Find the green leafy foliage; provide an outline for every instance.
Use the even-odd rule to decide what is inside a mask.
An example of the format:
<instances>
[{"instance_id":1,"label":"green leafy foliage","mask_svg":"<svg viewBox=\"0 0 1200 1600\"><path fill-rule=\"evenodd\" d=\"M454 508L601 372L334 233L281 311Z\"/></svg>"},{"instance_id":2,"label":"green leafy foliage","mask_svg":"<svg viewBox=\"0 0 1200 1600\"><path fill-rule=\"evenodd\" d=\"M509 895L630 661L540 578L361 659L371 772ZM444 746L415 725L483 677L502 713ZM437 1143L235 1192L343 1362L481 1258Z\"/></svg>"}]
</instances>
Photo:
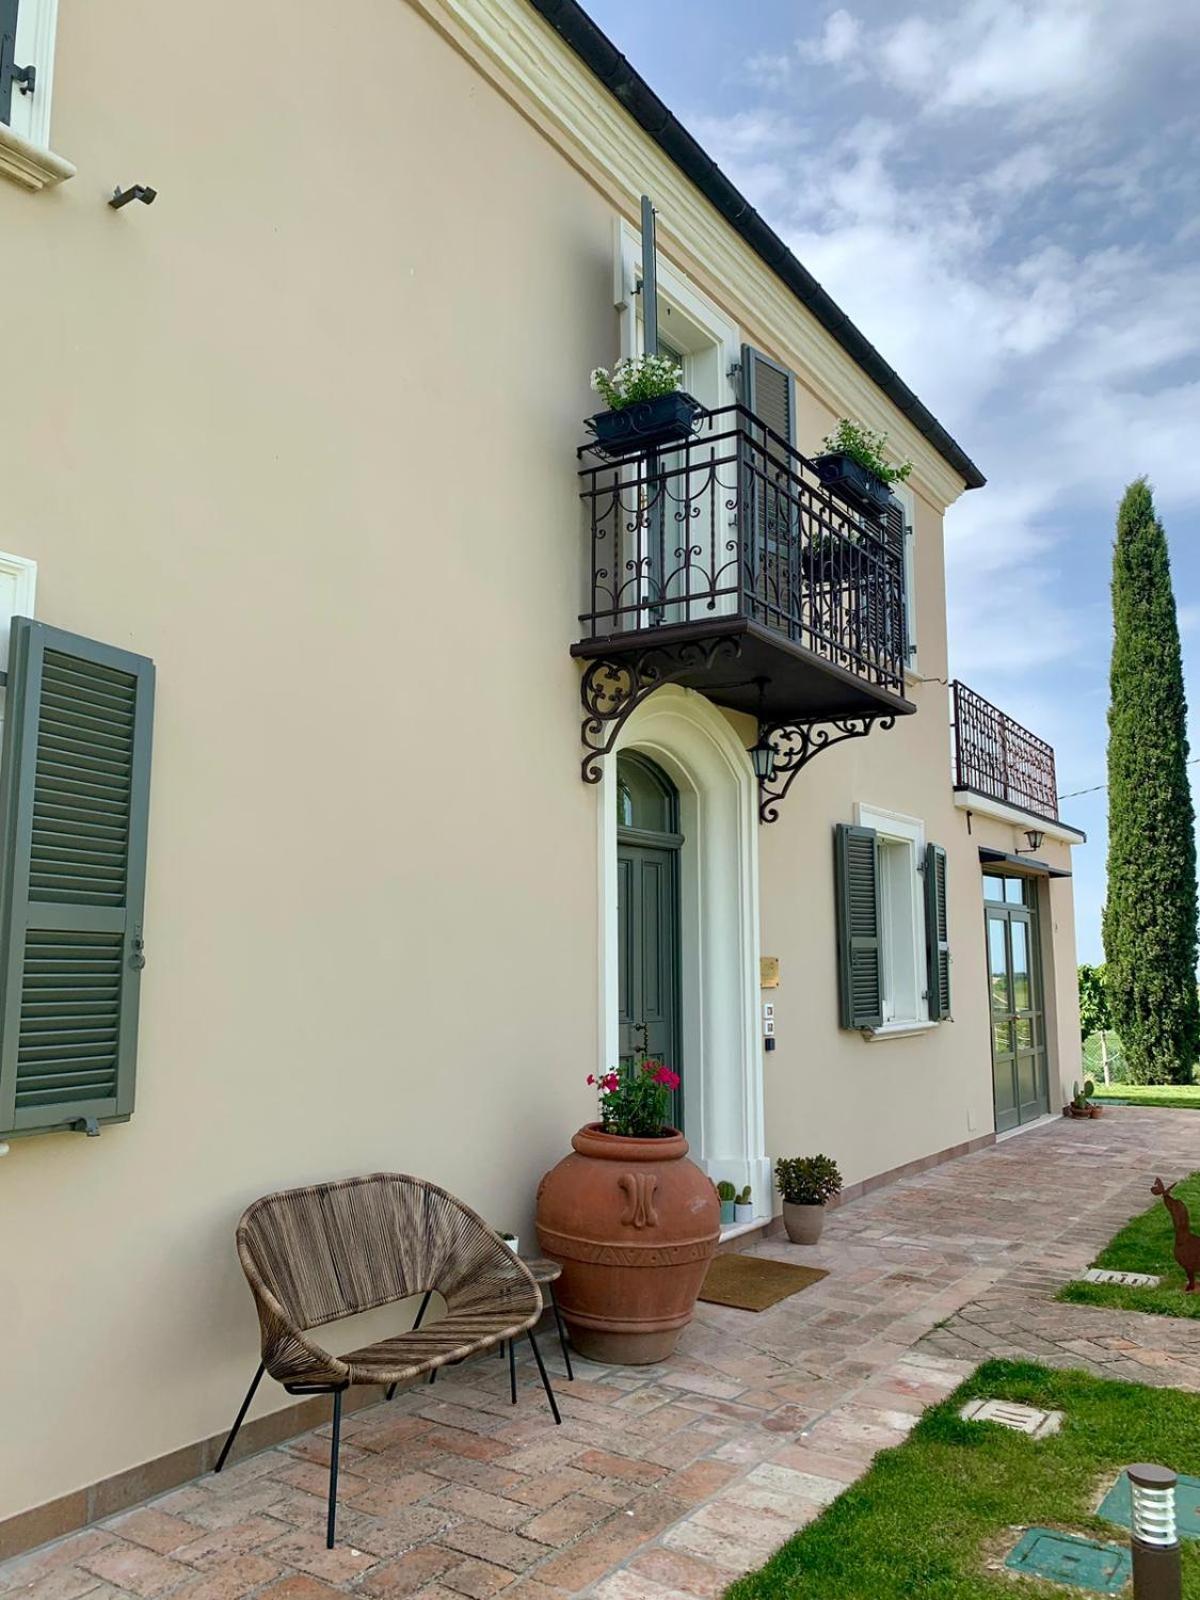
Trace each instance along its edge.
<instances>
[{"instance_id":1,"label":"green leafy foliage","mask_svg":"<svg viewBox=\"0 0 1200 1600\"><path fill-rule=\"evenodd\" d=\"M1129 486L1119 508L1112 577L1114 635L1111 668L1108 753L1109 835L1107 903L1103 915L1105 978L1112 1023L1121 1038L1130 1079L1136 1083L1189 1082L1200 1045L1200 1009L1196 993L1197 901L1194 814L1187 772L1186 706L1176 611L1165 532L1155 513L1149 484L1141 478Z\"/></svg>"},{"instance_id":2,"label":"green leafy foliage","mask_svg":"<svg viewBox=\"0 0 1200 1600\"><path fill-rule=\"evenodd\" d=\"M1065 1285L1056 1298L1073 1303L1104 1306L1183 1318L1200 1318L1200 1294L1185 1294L1186 1275L1173 1258L1173 1222L1161 1199L1156 1199L1146 1210L1135 1217L1111 1239L1092 1264L1103 1269L1157 1275L1163 1280L1156 1288L1074 1281ZM1196 1228L1200 1230L1200 1171L1177 1183L1173 1194L1187 1205Z\"/></svg>"},{"instance_id":3,"label":"green leafy foliage","mask_svg":"<svg viewBox=\"0 0 1200 1600\"><path fill-rule=\"evenodd\" d=\"M591 388L601 395L611 410L621 410L635 403L672 393L679 388L682 378L682 368L668 357L646 354L636 358L624 358L615 365L611 372L599 366L591 373Z\"/></svg>"},{"instance_id":4,"label":"green leafy foliage","mask_svg":"<svg viewBox=\"0 0 1200 1600\"><path fill-rule=\"evenodd\" d=\"M958 1600L1014 1600L1015 1596L1062 1597L1071 1592L1054 1585L1021 1581L987 1566L987 1559L1015 1544L1020 1529L1031 1524L1058 1527L1114 1543L1128 1543L1128 1534L1095 1516L1100 1484L1107 1485L1133 1460L1152 1460L1193 1475L1200 1472L1200 1395L1102 1379L1077 1371L1053 1371L1032 1363L989 1361L943 1403L926 1412L904 1445L878 1453L869 1472L846 1490L823 1514L777 1551L760 1571L738 1580L726 1591L726 1600ZM964 1422L957 1413L968 1400L994 1397L1065 1412L1061 1433L1038 1441L991 1423ZM1182 1555L1184 1600L1200 1600L1200 1543L1185 1540Z\"/></svg>"},{"instance_id":5,"label":"green leafy foliage","mask_svg":"<svg viewBox=\"0 0 1200 1600\"><path fill-rule=\"evenodd\" d=\"M823 1154L810 1157L777 1159L774 1170L775 1182L784 1201L794 1204L824 1204L842 1189L842 1180L840 1171L832 1159Z\"/></svg>"},{"instance_id":6,"label":"green leafy foliage","mask_svg":"<svg viewBox=\"0 0 1200 1600\"><path fill-rule=\"evenodd\" d=\"M823 450L829 453L841 453L849 456L887 485L908 479L913 467L911 460L896 464L890 463L885 454L888 438L887 433L876 433L861 424L846 418L841 418L834 432L823 439Z\"/></svg>"},{"instance_id":7,"label":"green leafy foliage","mask_svg":"<svg viewBox=\"0 0 1200 1600\"><path fill-rule=\"evenodd\" d=\"M598 1077L588 1074L587 1083L597 1089L602 1131L629 1137L665 1137L674 1132L667 1124L671 1092L680 1085L680 1076L660 1060L644 1056Z\"/></svg>"},{"instance_id":8,"label":"green leafy foliage","mask_svg":"<svg viewBox=\"0 0 1200 1600\"><path fill-rule=\"evenodd\" d=\"M1081 1040L1086 1041L1092 1034L1112 1028L1105 979L1105 969L1103 965L1094 965L1083 963L1078 968Z\"/></svg>"}]
</instances>

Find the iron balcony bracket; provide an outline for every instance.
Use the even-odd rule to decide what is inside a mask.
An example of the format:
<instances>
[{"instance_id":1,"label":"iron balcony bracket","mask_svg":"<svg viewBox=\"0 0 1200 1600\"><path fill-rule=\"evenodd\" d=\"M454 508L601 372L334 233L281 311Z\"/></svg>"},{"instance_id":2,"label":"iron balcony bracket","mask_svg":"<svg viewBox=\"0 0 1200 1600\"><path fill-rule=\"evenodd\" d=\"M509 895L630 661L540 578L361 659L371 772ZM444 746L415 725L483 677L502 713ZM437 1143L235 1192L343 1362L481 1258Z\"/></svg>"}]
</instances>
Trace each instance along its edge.
<instances>
[{"instance_id":1,"label":"iron balcony bracket","mask_svg":"<svg viewBox=\"0 0 1200 1600\"><path fill-rule=\"evenodd\" d=\"M759 816L761 824L773 823L778 817L778 809L799 771L819 754L846 740L866 736L876 724L885 731L895 726L895 714L877 712L858 716L817 721L766 725L760 729L759 744L768 744L774 753L773 772L768 776L759 778L760 801Z\"/></svg>"},{"instance_id":2,"label":"iron balcony bracket","mask_svg":"<svg viewBox=\"0 0 1200 1600\"><path fill-rule=\"evenodd\" d=\"M585 753L581 767L584 783L597 784L603 777L602 758L610 754L629 715L655 690L678 679L709 671L718 659L735 660L741 656L741 640L736 637L723 636L715 639L649 647L630 656L597 658L588 663L581 681L581 699L584 712L581 735Z\"/></svg>"}]
</instances>

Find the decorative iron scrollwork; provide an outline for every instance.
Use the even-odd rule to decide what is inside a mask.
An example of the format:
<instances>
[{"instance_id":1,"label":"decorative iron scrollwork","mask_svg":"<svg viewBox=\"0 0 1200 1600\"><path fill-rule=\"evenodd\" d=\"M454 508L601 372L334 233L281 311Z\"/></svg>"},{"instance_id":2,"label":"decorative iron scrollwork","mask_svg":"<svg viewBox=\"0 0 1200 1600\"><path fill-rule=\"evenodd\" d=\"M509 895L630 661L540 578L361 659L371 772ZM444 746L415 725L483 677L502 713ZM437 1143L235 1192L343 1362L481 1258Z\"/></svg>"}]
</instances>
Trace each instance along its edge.
<instances>
[{"instance_id":1,"label":"decorative iron scrollwork","mask_svg":"<svg viewBox=\"0 0 1200 1600\"><path fill-rule=\"evenodd\" d=\"M582 779L591 785L602 781L602 758L610 753L624 723L640 703L656 689L698 671L708 672L719 659L736 660L741 654L741 640L736 637L720 637L713 640L687 641L669 646L653 646L626 657L599 658L588 663L581 681L581 698L584 711L581 733L585 754L582 763Z\"/></svg>"},{"instance_id":2,"label":"decorative iron scrollwork","mask_svg":"<svg viewBox=\"0 0 1200 1600\"><path fill-rule=\"evenodd\" d=\"M762 729L759 739L770 745L774 753L774 770L770 777L760 778L760 823L767 824L777 821L779 804L783 801L799 771L820 753L846 740L866 736L877 723L884 732L895 725L894 714L873 713L859 716L801 723L775 724Z\"/></svg>"}]
</instances>

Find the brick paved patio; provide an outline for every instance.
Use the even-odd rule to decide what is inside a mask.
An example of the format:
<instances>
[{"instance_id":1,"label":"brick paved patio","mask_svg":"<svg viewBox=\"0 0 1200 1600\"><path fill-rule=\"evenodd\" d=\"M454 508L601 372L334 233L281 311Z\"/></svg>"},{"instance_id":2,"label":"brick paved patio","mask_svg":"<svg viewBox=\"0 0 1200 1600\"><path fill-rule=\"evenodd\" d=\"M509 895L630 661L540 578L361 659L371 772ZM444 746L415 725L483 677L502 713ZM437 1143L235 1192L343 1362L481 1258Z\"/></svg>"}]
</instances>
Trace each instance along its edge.
<instances>
[{"instance_id":1,"label":"brick paved patio","mask_svg":"<svg viewBox=\"0 0 1200 1600\"><path fill-rule=\"evenodd\" d=\"M832 1214L822 1247L805 1250L772 1240L760 1252L828 1267L825 1281L760 1315L702 1304L673 1361L655 1369L605 1369L579 1362L571 1385L554 1362L565 1426L552 1426L531 1367L522 1368L519 1407L510 1408L504 1364L486 1358L346 1420L338 1550L323 1548L327 1447L323 1429L251 1458L0 1568L0 1592L42 1600L162 1600L333 1600L348 1593L372 1600L455 1600L504 1594L507 1600L556 1600L581 1593L609 1600L687 1600L718 1595L733 1576L756 1565L867 1467L875 1450L901 1441L920 1413L989 1355L1019 1355L1154 1382L1200 1389L1200 1323L1056 1304L1049 1298L1129 1216L1147 1206L1152 1176L1176 1177L1200 1164L1200 1113L1114 1109L1096 1122L1056 1122L858 1200Z\"/></svg>"}]
</instances>

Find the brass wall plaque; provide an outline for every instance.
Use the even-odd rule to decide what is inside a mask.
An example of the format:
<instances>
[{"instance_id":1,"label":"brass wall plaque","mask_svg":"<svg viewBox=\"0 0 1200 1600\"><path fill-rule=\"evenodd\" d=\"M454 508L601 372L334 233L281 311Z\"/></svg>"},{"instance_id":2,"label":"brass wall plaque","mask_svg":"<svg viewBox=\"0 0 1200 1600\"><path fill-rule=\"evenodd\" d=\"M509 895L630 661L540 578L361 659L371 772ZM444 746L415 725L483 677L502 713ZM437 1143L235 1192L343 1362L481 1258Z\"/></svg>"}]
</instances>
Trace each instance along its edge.
<instances>
[{"instance_id":1,"label":"brass wall plaque","mask_svg":"<svg viewBox=\"0 0 1200 1600\"><path fill-rule=\"evenodd\" d=\"M762 956L760 960L760 986L764 989L778 988L780 981L780 965L779 958L775 956Z\"/></svg>"}]
</instances>

